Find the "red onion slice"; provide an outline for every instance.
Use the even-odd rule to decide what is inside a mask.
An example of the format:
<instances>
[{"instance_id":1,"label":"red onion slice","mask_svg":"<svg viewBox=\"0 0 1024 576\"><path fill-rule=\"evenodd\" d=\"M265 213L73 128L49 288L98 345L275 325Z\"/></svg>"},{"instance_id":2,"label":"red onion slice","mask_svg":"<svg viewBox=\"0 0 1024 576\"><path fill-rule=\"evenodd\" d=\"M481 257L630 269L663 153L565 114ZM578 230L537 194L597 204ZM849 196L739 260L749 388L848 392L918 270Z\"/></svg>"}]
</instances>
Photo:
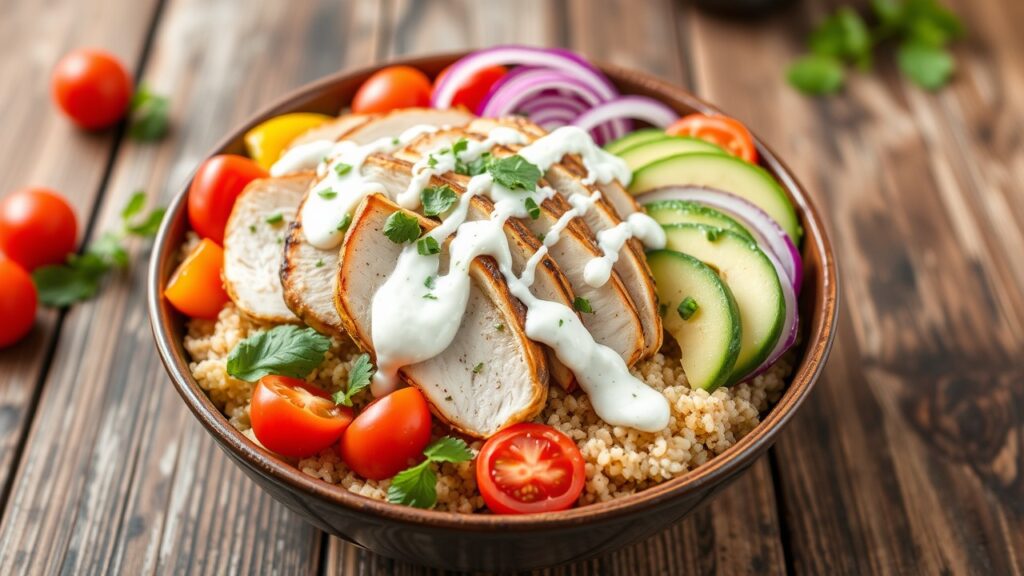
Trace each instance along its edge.
<instances>
[{"instance_id":1,"label":"red onion slice","mask_svg":"<svg viewBox=\"0 0 1024 576\"><path fill-rule=\"evenodd\" d=\"M634 119L641 120L660 128L666 127L675 121L679 116L675 111L666 105L654 99L642 96L623 96L603 103L590 109L577 118L574 124L586 130L591 130L612 120L627 119Z\"/></svg>"},{"instance_id":2,"label":"red onion slice","mask_svg":"<svg viewBox=\"0 0 1024 576\"><path fill-rule=\"evenodd\" d=\"M777 342L770 353L757 369L747 376L743 380L749 380L769 369L796 341L799 327L799 315L796 291L786 281L780 282L786 309L783 327ZM775 268L780 280L784 279L784 271L782 263L769 251L763 251Z\"/></svg>"},{"instance_id":3,"label":"red onion slice","mask_svg":"<svg viewBox=\"0 0 1024 576\"><path fill-rule=\"evenodd\" d=\"M641 195L636 199L642 204L665 200L684 200L696 202L718 209L739 220L751 233L759 245L776 257L781 264L784 271L783 277L788 279L795 293L799 294L803 280L803 268L801 255L789 237L776 221L758 207L746 200L730 193L709 188L688 186L672 186L656 189Z\"/></svg>"}]
</instances>

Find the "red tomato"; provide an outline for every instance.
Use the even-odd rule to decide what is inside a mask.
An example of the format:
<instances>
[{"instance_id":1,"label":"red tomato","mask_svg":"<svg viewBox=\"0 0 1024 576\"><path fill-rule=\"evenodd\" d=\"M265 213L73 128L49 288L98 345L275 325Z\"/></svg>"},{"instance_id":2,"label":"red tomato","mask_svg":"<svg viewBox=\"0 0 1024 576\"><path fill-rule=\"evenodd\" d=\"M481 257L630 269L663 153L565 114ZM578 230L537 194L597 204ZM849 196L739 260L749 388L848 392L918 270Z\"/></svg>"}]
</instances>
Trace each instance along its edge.
<instances>
[{"instance_id":1,"label":"red tomato","mask_svg":"<svg viewBox=\"0 0 1024 576\"><path fill-rule=\"evenodd\" d=\"M0 255L0 309L0 349L9 346L23 338L30 330L34 322L37 305L37 292L29 274L15 262Z\"/></svg>"},{"instance_id":2,"label":"red tomato","mask_svg":"<svg viewBox=\"0 0 1024 576\"><path fill-rule=\"evenodd\" d=\"M209 239L203 239L200 243L183 261L172 276L164 292L165 296L172 305L186 315L196 318L215 319L223 307L228 303L229 299L222 282L223 250Z\"/></svg>"},{"instance_id":3,"label":"red tomato","mask_svg":"<svg viewBox=\"0 0 1024 576\"><path fill-rule=\"evenodd\" d=\"M486 442L477 458L476 467L477 484L490 511L501 514L514 514L556 511L571 508L583 490L585 480L584 459L576 445L568 436L550 426L532 423L521 423L500 431Z\"/></svg>"},{"instance_id":4,"label":"red tomato","mask_svg":"<svg viewBox=\"0 0 1024 576\"><path fill-rule=\"evenodd\" d=\"M328 393L300 379L281 376L268 375L263 377L254 389L250 405L250 418L254 434L263 446L276 453L293 458L302 458L312 456L335 443L353 420L352 409L335 405Z\"/></svg>"},{"instance_id":5,"label":"red tomato","mask_svg":"<svg viewBox=\"0 0 1024 576\"><path fill-rule=\"evenodd\" d=\"M755 164L758 158L752 135L744 125L735 119L722 115L690 114L678 120L666 129L666 133L672 135L691 136L706 140L723 148L733 155Z\"/></svg>"},{"instance_id":6,"label":"red tomato","mask_svg":"<svg viewBox=\"0 0 1024 576\"><path fill-rule=\"evenodd\" d=\"M353 99L351 108L354 113L380 113L398 109L414 107L426 107L430 105L431 83L424 73L412 67L402 65L383 68L369 77L357 91Z\"/></svg>"},{"instance_id":7,"label":"red tomato","mask_svg":"<svg viewBox=\"0 0 1024 576\"><path fill-rule=\"evenodd\" d=\"M219 155L206 160L198 169L191 183L188 198L188 212L192 228L202 237L209 238L218 244L223 244L224 231L235 201L244 188L253 180L268 177L269 173L250 159L236 155Z\"/></svg>"},{"instance_id":8,"label":"red tomato","mask_svg":"<svg viewBox=\"0 0 1024 576\"><path fill-rule=\"evenodd\" d=\"M128 110L133 90L131 77L116 57L104 51L89 49L79 49L66 54L58 63L51 78L53 99L70 119L81 127L89 130L107 127L121 119Z\"/></svg>"},{"instance_id":9,"label":"red tomato","mask_svg":"<svg viewBox=\"0 0 1024 576\"><path fill-rule=\"evenodd\" d=\"M423 396L416 388L408 387L396 391L371 403L355 419L346 431L340 445L342 457L347 465L362 477L375 480L390 478L410 465L423 459L423 451L430 440L431 418L427 403Z\"/></svg>"},{"instance_id":10,"label":"red tomato","mask_svg":"<svg viewBox=\"0 0 1024 576\"><path fill-rule=\"evenodd\" d=\"M77 233L76 217L70 205L55 191L44 188L29 188L14 193L0 201L0 251L29 271L44 265L63 263L75 248Z\"/></svg>"},{"instance_id":11,"label":"red tomato","mask_svg":"<svg viewBox=\"0 0 1024 576\"><path fill-rule=\"evenodd\" d=\"M501 65L481 69L471 76L467 82L456 91L452 99L451 107L463 106L471 112L479 113L481 104L491 88L497 81L507 73L507 69ZM448 73L451 66L447 66L436 78L434 84L434 89Z\"/></svg>"}]
</instances>

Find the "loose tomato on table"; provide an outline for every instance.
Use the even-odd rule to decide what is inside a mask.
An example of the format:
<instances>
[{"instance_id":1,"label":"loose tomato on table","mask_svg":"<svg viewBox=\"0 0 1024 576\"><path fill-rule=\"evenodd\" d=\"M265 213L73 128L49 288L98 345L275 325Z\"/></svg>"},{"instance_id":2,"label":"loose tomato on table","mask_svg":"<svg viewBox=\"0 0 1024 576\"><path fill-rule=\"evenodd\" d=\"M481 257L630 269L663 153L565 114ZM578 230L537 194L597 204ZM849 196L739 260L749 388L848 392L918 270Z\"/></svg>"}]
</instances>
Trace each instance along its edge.
<instances>
[{"instance_id":1,"label":"loose tomato on table","mask_svg":"<svg viewBox=\"0 0 1024 576\"><path fill-rule=\"evenodd\" d=\"M0 251L29 271L44 265L64 263L68 255L74 251L77 237L77 224L74 211L64 198L54 191L46 188L30 188L13 193L0 201Z\"/></svg>"},{"instance_id":2,"label":"loose tomato on table","mask_svg":"<svg viewBox=\"0 0 1024 576\"><path fill-rule=\"evenodd\" d=\"M263 169L268 170L279 158L283 150L298 136L311 129L330 121L332 117L326 115L313 113L291 113L274 117L254 127L245 134L244 139L249 156Z\"/></svg>"},{"instance_id":3,"label":"loose tomato on table","mask_svg":"<svg viewBox=\"0 0 1024 576\"><path fill-rule=\"evenodd\" d=\"M493 66L481 69L472 75L455 93L451 103L451 107L463 106L471 112L478 113L481 104L493 85L507 73L507 69L503 66ZM448 66L437 76L434 82L435 89L447 74L452 66Z\"/></svg>"},{"instance_id":4,"label":"loose tomato on table","mask_svg":"<svg viewBox=\"0 0 1024 576\"><path fill-rule=\"evenodd\" d=\"M257 439L269 450L288 457L301 458L312 456L335 443L354 419L352 409L335 405L328 393L300 379L281 376L269 375L260 379L253 392L250 405L250 420Z\"/></svg>"},{"instance_id":5,"label":"loose tomato on table","mask_svg":"<svg viewBox=\"0 0 1024 576\"><path fill-rule=\"evenodd\" d=\"M575 443L563 433L549 426L532 423L521 423L500 431L486 442L477 457L476 472L478 487L489 509L498 514L516 514L558 511L572 507L582 492L585 480L584 459Z\"/></svg>"},{"instance_id":6,"label":"loose tomato on table","mask_svg":"<svg viewBox=\"0 0 1024 576\"><path fill-rule=\"evenodd\" d=\"M730 117L722 115L706 115L697 113L682 117L666 129L666 133L670 135L691 136L706 140L723 148L733 155L755 164L758 158L756 148L751 133L742 123Z\"/></svg>"},{"instance_id":7,"label":"loose tomato on table","mask_svg":"<svg viewBox=\"0 0 1024 576\"><path fill-rule=\"evenodd\" d=\"M241 156L228 154L215 156L205 161L198 169L192 181L188 196L188 212L191 226L200 236L211 239L218 244L223 244L223 238L226 225L237 197L249 183L256 179L269 177L268 172L251 160Z\"/></svg>"},{"instance_id":8,"label":"loose tomato on table","mask_svg":"<svg viewBox=\"0 0 1024 576\"><path fill-rule=\"evenodd\" d=\"M165 296L172 305L186 315L196 318L215 319L221 310L229 302L229 297L224 288L222 278L224 256L221 247L209 239L203 239L199 244L183 261L172 276L164 292Z\"/></svg>"},{"instance_id":9,"label":"loose tomato on table","mask_svg":"<svg viewBox=\"0 0 1024 576\"><path fill-rule=\"evenodd\" d=\"M410 387L398 390L369 404L355 419L345 432L340 445L341 454L346 464L362 477L375 480L390 478L410 465L411 461L423 460L423 451L430 439L431 417L426 400L417 389Z\"/></svg>"},{"instance_id":10,"label":"loose tomato on table","mask_svg":"<svg viewBox=\"0 0 1024 576\"><path fill-rule=\"evenodd\" d=\"M38 301L36 289L29 274L15 262L0 255L0 320L0 348L10 346L25 336L31 329L34 322Z\"/></svg>"},{"instance_id":11,"label":"loose tomato on table","mask_svg":"<svg viewBox=\"0 0 1024 576\"><path fill-rule=\"evenodd\" d=\"M110 126L122 118L128 110L133 90L131 77L117 58L107 52L91 49L80 49L68 53L58 62L51 79L53 100L80 127L91 130Z\"/></svg>"},{"instance_id":12,"label":"loose tomato on table","mask_svg":"<svg viewBox=\"0 0 1024 576\"><path fill-rule=\"evenodd\" d=\"M371 75L356 92L351 107L353 113L381 113L397 109L430 106L431 82L424 73L410 66L398 65L384 68Z\"/></svg>"}]
</instances>

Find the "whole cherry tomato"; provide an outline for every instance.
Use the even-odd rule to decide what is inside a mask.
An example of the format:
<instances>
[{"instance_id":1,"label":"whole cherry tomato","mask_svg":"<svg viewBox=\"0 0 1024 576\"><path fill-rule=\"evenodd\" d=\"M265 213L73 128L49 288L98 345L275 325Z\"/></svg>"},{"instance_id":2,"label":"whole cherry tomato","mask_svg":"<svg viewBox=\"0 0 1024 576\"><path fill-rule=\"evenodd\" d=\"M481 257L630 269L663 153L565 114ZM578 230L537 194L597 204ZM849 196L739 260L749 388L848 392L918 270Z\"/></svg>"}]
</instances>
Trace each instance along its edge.
<instances>
[{"instance_id":1,"label":"whole cherry tomato","mask_svg":"<svg viewBox=\"0 0 1024 576\"><path fill-rule=\"evenodd\" d=\"M380 113L398 109L414 107L426 107L430 105L431 86L430 81L424 73L410 66L399 65L384 68L371 75L356 92L351 107L353 113Z\"/></svg>"},{"instance_id":2,"label":"whole cherry tomato","mask_svg":"<svg viewBox=\"0 0 1024 576\"><path fill-rule=\"evenodd\" d=\"M106 52L93 49L78 49L67 54L58 62L51 79L53 99L66 115L80 127L91 130L108 127L121 119L128 110L133 92L131 77L117 58Z\"/></svg>"},{"instance_id":3,"label":"whole cherry tomato","mask_svg":"<svg viewBox=\"0 0 1024 576\"><path fill-rule=\"evenodd\" d=\"M706 140L723 148L733 155L755 164L758 158L752 135L744 125L735 119L722 115L706 115L697 113L688 115L678 120L666 129L666 133L671 135L690 136Z\"/></svg>"},{"instance_id":4,"label":"whole cherry tomato","mask_svg":"<svg viewBox=\"0 0 1024 576\"><path fill-rule=\"evenodd\" d=\"M45 188L29 188L13 193L0 201L0 251L29 271L44 265L63 263L75 249L77 233L77 224L74 212L66 200L53 190Z\"/></svg>"},{"instance_id":5,"label":"whole cherry tomato","mask_svg":"<svg viewBox=\"0 0 1024 576\"><path fill-rule=\"evenodd\" d=\"M481 69L471 76L463 86L459 87L452 98L451 107L463 106L471 112L479 113L482 102L494 84L507 73L507 69L501 65ZM434 90L447 74L451 66L448 66L438 75L434 82Z\"/></svg>"},{"instance_id":6,"label":"whole cherry tomato","mask_svg":"<svg viewBox=\"0 0 1024 576\"><path fill-rule=\"evenodd\" d=\"M431 418L427 403L422 394L416 388L408 387L396 391L371 403L354 420L343 435L340 448L345 463L363 478L377 480L389 478L423 458L422 452L430 440Z\"/></svg>"},{"instance_id":7,"label":"whole cherry tomato","mask_svg":"<svg viewBox=\"0 0 1024 576\"><path fill-rule=\"evenodd\" d=\"M29 274L15 262L0 255L0 320L0 348L10 346L25 336L31 329L34 322L38 302L36 289Z\"/></svg>"},{"instance_id":8,"label":"whole cherry tomato","mask_svg":"<svg viewBox=\"0 0 1024 576\"><path fill-rule=\"evenodd\" d=\"M293 458L302 458L312 456L335 443L353 420L352 409L335 405L328 393L300 379L271 375L262 378L254 389L250 404L250 419L255 436L268 450Z\"/></svg>"},{"instance_id":9,"label":"whole cherry tomato","mask_svg":"<svg viewBox=\"0 0 1024 576\"><path fill-rule=\"evenodd\" d=\"M184 314L196 318L215 319L221 310L229 302L229 297L224 288L222 278L224 256L221 247L209 239L203 239L178 267L169 281L164 293L169 302Z\"/></svg>"},{"instance_id":10,"label":"whole cherry tomato","mask_svg":"<svg viewBox=\"0 0 1024 576\"><path fill-rule=\"evenodd\" d=\"M226 225L237 197L249 183L256 179L269 177L268 172L248 158L236 155L217 155L205 161L198 169L191 183L188 198L188 214L193 229L201 236L222 245Z\"/></svg>"}]
</instances>

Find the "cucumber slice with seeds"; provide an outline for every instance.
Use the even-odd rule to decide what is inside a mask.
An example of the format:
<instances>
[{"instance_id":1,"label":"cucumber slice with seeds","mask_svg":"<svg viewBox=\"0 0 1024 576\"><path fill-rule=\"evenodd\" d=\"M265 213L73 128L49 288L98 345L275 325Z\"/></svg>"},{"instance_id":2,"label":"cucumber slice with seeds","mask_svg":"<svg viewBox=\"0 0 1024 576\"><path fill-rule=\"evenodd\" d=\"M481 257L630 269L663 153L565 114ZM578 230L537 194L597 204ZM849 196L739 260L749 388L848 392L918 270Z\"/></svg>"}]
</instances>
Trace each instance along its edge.
<instances>
[{"instance_id":1,"label":"cucumber slice with seeds","mask_svg":"<svg viewBox=\"0 0 1024 576\"><path fill-rule=\"evenodd\" d=\"M716 209L695 202L682 200L662 200L643 205L648 215L660 224L681 224L685 223L710 225L732 231L752 241L755 239L744 226L731 217Z\"/></svg>"}]
</instances>

